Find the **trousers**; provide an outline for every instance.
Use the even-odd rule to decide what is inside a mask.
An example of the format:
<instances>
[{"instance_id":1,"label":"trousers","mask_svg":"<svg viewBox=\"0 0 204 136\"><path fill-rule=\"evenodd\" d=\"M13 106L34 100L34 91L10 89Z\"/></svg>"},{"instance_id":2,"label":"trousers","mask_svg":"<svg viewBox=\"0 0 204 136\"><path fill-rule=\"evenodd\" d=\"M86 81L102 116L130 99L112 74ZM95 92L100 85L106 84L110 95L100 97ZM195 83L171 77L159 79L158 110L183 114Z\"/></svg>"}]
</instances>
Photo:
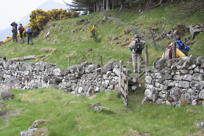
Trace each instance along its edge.
<instances>
[{"instance_id":1,"label":"trousers","mask_svg":"<svg viewBox=\"0 0 204 136\"><path fill-rule=\"evenodd\" d=\"M140 73L141 61L141 54L133 52L132 53L132 60L133 68L133 72L137 72Z\"/></svg>"}]
</instances>

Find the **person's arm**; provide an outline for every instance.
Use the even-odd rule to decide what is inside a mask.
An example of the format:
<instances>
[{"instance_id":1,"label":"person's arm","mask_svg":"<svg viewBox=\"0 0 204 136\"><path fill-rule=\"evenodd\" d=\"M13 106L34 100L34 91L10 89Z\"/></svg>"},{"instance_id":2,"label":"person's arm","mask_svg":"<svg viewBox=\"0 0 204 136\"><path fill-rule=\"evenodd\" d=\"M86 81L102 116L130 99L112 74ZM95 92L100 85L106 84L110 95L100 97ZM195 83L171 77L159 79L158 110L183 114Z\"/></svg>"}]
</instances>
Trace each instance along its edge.
<instances>
[{"instance_id":1,"label":"person's arm","mask_svg":"<svg viewBox=\"0 0 204 136\"><path fill-rule=\"evenodd\" d=\"M135 40L131 42L128 47L131 51L134 49L135 44Z\"/></svg>"}]
</instances>

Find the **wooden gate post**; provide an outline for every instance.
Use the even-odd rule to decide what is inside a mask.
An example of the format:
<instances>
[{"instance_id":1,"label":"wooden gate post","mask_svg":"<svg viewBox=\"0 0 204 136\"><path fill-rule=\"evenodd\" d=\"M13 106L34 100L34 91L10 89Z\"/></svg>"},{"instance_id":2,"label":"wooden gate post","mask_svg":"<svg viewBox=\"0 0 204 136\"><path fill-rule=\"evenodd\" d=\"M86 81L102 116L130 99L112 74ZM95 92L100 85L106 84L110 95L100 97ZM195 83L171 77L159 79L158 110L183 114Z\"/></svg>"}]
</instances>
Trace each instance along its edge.
<instances>
[{"instance_id":1,"label":"wooden gate post","mask_svg":"<svg viewBox=\"0 0 204 136\"><path fill-rule=\"evenodd\" d=\"M174 42L172 50L172 58L176 58L176 44Z\"/></svg>"},{"instance_id":2,"label":"wooden gate post","mask_svg":"<svg viewBox=\"0 0 204 136\"><path fill-rule=\"evenodd\" d=\"M125 71L124 72L123 65L122 66L123 62L121 61L120 60L120 64L119 71L120 71L119 76L119 90L120 96L123 102L126 107L128 106L128 75L127 77L128 73L127 70Z\"/></svg>"},{"instance_id":3,"label":"wooden gate post","mask_svg":"<svg viewBox=\"0 0 204 136\"><path fill-rule=\"evenodd\" d=\"M103 56L100 56L101 67L102 65L103 67Z\"/></svg>"},{"instance_id":4,"label":"wooden gate post","mask_svg":"<svg viewBox=\"0 0 204 136\"><path fill-rule=\"evenodd\" d=\"M148 46L146 44L145 47L145 54L144 52L145 58L145 68L147 68L149 61Z\"/></svg>"}]
</instances>

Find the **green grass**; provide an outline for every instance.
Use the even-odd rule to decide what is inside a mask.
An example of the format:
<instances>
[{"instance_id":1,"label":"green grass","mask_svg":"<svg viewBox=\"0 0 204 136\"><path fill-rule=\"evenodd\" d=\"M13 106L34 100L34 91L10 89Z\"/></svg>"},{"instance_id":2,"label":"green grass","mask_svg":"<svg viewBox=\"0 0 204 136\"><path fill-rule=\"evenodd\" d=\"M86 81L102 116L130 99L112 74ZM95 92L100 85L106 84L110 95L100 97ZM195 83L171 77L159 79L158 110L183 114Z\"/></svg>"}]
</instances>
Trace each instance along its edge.
<instances>
[{"instance_id":1,"label":"green grass","mask_svg":"<svg viewBox=\"0 0 204 136\"><path fill-rule=\"evenodd\" d=\"M14 100L8 101L5 102L10 110L10 112L17 112L21 114L11 117L10 116L8 127L0 130L0 136L17 136L21 130L26 130L31 125L33 121L40 119L44 119L49 121L44 126L48 127L49 131L49 136L114 136L128 136L131 130L149 133L153 136L162 136L168 134L168 136L187 136L191 134L193 135L200 131L204 133L203 129L195 129L194 124L200 121L203 121L204 115L203 116L204 107L193 107L189 106L178 108L167 106L150 104L140 105L143 96L141 92L130 96L130 106L126 110L121 101L117 96L115 92L109 92L97 94L97 95L94 99L90 99L83 97L74 96L55 89L39 89L34 91L24 91L16 90L12 91L16 96ZM98 113L93 111L89 106L89 104L95 102L100 102L104 106L111 108L114 113ZM0 124L1 128L4 124Z\"/></svg>"}]
</instances>

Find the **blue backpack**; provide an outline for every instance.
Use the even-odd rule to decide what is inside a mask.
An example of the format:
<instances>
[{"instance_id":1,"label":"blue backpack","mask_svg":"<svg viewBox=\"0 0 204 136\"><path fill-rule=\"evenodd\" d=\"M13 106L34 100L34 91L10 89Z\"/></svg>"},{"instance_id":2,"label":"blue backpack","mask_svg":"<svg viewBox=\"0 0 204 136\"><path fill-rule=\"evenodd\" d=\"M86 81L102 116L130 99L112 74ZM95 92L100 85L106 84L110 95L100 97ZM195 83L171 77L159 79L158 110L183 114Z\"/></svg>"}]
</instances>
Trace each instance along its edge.
<instances>
[{"instance_id":1,"label":"blue backpack","mask_svg":"<svg viewBox=\"0 0 204 136\"><path fill-rule=\"evenodd\" d=\"M190 48L185 44L181 42L183 41L179 40L176 40L176 47L180 50L185 54L187 55L188 51L190 51Z\"/></svg>"},{"instance_id":2,"label":"blue backpack","mask_svg":"<svg viewBox=\"0 0 204 136\"><path fill-rule=\"evenodd\" d=\"M32 28L28 27L26 30L27 33L32 33Z\"/></svg>"}]
</instances>

